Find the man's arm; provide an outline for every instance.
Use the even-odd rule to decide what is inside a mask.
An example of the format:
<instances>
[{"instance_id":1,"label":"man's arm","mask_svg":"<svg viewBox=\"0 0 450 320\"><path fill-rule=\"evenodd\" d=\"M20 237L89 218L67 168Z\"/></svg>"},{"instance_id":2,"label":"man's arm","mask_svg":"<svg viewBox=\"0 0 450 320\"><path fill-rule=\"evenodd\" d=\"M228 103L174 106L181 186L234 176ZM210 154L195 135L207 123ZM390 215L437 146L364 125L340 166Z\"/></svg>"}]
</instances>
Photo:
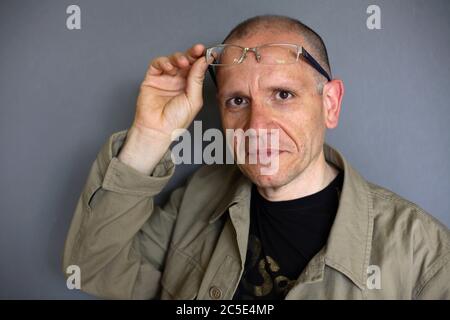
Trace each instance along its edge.
<instances>
[{"instance_id":1,"label":"man's arm","mask_svg":"<svg viewBox=\"0 0 450 320\"><path fill-rule=\"evenodd\" d=\"M426 276L423 282L417 289L415 299L428 300L450 300L450 254L447 254L447 256L442 257L430 271Z\"/></svg>"},{"instance_id":2,"label":"man's arm","mask_svg":"<svg viewBox=\"0 0 450 320\"><path fill-rule=\"evenodd\" d=\"M164 263L164 258L169 242L183 192L183 187L174 191L164 208L154 206L153 197L159 193L173 175L174 167L168 151L155 167L151 175L145 175L122 163L115 157L125 138L125 131L112 136L102 149L92 167L86 184L78 202L65 245L63 264L64 273L69 265L78 265L81 271L81 289L96 296L111 298L119 298L148 299L156 297L160 288L159 282Z\"/></svg>"},{"instance_id":3,"label":"man's arm","mask_svg":"<svg viewBox=\"0 0 450 320\"><path fill-rule=\"evenodd\" d=\"M76 209L66 242L63 262L64 272L69 265L78 265L81 270L81 288L85 291L102 297L115 298L155 298L159 290L159 282L164 265L164 259L175 223L179 206L184 190L179 189L172 193L170 200L163 209L154 206L153 197L160 192L172 176L174 169L168 150L175 130L188 127L203 105L202 90L204 75L208 65L203 56L204 46L198 43L184 53L178 52L167 57L163 56L152 60L140 88L134 121L125 139L125 132L114 135L101 151L94 163Z\"/></svg>"}]
</instances>

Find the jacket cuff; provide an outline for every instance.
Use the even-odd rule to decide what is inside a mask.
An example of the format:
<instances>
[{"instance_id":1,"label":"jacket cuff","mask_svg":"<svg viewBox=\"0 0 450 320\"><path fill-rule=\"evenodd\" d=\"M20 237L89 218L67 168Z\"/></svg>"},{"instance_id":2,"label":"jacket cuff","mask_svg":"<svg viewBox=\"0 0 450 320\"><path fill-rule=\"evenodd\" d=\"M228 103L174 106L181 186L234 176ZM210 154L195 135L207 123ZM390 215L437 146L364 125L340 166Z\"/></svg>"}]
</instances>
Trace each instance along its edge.
<instances>
[{"instance_id":1,"label":"jacket cuff","mask_svg":"<svg viewBox=\"0 0 450 320\"><path fill-rule=\"evenodd\" d=\"M144 196L153 196L160 193L173 175L176 167L172 161L170 149L165 153L163 157L158 163L153 171L150 175L146 175L123 163L117 157L126 138L127 131L122 131L112 135L109 140L102 149L99 155L99 164L105 168L105 173L102 185L104 189L124 194Z\"/></svg>"}]
</instances>

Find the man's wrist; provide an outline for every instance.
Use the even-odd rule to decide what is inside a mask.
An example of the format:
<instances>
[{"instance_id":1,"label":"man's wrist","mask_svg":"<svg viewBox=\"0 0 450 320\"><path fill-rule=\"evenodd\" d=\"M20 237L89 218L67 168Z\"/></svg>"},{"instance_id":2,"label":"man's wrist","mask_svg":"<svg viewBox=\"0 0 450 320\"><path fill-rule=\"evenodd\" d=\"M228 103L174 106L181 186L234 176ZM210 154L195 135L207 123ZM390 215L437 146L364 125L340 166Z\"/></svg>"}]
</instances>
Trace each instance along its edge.
<instances>
[{"instance_id":1,"label":"man's wrist","mask_svg":"<svg viewBox=\"0 0 450 320\"><path fill-rule=\"evenodd\" d=\"M120 161L127 165L144 174L149 175L164 155L170 146L171 140L168 136L153 130L148 130L132 126L128 131L125 143L117 157Z\"/></svg>"}]
</instances>

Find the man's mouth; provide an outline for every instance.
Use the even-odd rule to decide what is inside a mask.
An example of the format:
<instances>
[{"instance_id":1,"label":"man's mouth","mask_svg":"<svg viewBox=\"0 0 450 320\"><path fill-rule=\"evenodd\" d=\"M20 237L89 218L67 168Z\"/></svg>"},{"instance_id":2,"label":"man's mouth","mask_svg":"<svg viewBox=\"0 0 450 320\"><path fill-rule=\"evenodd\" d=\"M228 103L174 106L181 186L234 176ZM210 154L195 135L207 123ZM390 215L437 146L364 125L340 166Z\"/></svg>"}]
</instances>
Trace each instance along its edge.
<instances>
[{"instance_id":1,"label":"man's mouth","mask_svg":"<svg viewBox=\"0 0 450 320\"><path fill-rule=\"evenodd\" d=\"M257 149L253 151L246 151L247 155L254 156L256 155L261 156L269 156L269 157L273 155L274 156L285 152L284 150L274 149Z\"/></svg>"}]
</instances>

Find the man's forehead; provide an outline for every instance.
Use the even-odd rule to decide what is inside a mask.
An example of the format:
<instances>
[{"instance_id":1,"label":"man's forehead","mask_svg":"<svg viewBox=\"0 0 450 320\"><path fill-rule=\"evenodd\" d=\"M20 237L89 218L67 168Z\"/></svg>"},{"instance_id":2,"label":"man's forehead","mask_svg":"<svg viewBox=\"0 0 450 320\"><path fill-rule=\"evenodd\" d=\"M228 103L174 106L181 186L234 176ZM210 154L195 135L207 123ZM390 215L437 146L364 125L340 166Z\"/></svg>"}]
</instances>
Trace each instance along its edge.
<instances>
[{"instance_id":1,"label":"man's forehead","mask_svg":"<svg viewBox=\"0 0 450 320\"><path fill-rule=\"evenodd\" d=\"M232 37L226 41L227 44L231 44L238 45L244 47L254 47L259 46L270 43L288 43L301 45L306 46L304 42L304 38L297 32L281 29L283 30L278 30L273 28L267 29L258 28L254 31L248 33L241 37Z\"/></svg>"},{"instance_id":2,"label":"man's forehead","mask_svg":"<svg viewBox=\"0 0 450 320\"><path fill-rule=\"evenodd\" d=\"M219 94L227 94L231 91L241 90L245 90L251 87L262 89L269 89L276 87L284 87L293 89L301 87L305 85L305 78L301 75L302 71L301 65L279 65L275 66L261 65L256 64L245 66L245 62L241 65L237 65L228 67L224 67L221 71L220 79L218 85L218 90Z\"/></svg>"}]
</instances>

